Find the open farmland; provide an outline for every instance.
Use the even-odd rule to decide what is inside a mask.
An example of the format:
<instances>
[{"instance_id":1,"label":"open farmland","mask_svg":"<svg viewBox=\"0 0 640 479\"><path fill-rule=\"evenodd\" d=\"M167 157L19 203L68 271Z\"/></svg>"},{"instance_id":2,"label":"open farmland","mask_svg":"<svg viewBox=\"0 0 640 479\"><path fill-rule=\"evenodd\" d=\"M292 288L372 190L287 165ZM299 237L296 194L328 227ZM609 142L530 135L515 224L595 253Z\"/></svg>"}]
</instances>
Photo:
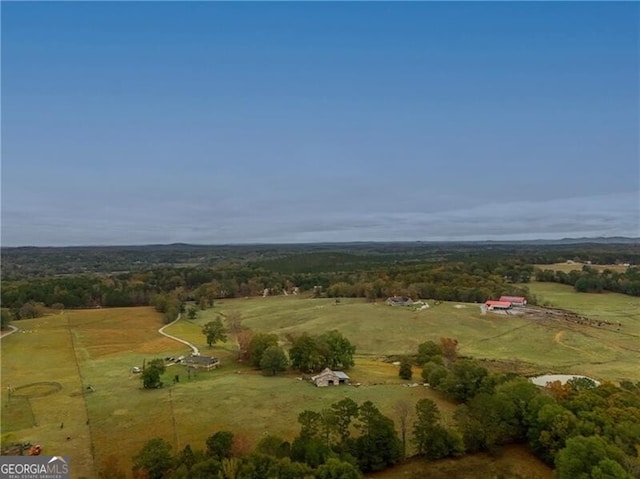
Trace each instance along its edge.
<instances>
[{"instance_id":1,"label":"open farmland","mask_svg":"<svg viewBox=\"0 0 640 479\"><path fill-rule=\"evenodd\" d=\"M397 368L391 364L365 358L357 360L357 366L349 372L355 380L364 383L361 387L316 389L293 374L270 378L234 362L233 342L217 346L210 351L223 359L223 367L188 378L186 369L177 365L168 367L163 379L167 386L159 390L142 390L139 375L130 374L130 368L154 357L175 356L188 353L184 346L159 335L160 315L151 308L121 308L113 309L69 311L59 315L19 322L19 327L35 333L16 333L2 342L2 389L10 384L17 388L27 383L56 380L63 388L46 397L3 403L2 419L3 443L28 441L41 444L45 453L71 455L78 477L96 477L100 464L110 456L115 456L125 470L130 471L131 458L149 438L159 436L166 438L178 450L188 444L201 449L207 437L218 430L232 430L251 448L266 432L290 439L298 432L297 415L305 409L319 410L347 396L360 403L367 400L373 400L383 413L392 416L395 402L400 398L415 403L419 398L429 397L437 401L445 417L450 417L455 407L433 391L423 387L407 388L397 376ZM183 331L186 339L193 339L205 355L209 352L198 326L183 320L169 328L171 335ZM179 384L171 384L176 373L182 378Z\"/></svg>"},{"instance_id":2,"label":"open farmland","mask_svg":"<svg viewBox=\"0 0 640 479\"><path fill-rule=\"evenodd\" d=\"M152 358L188 354L188 348L157 333L162 317L151 308L133 308L78 310L16 323L23 331L9 337L2 343L2 391L10 385L17 389L32 383L57 382L62 387L45 397L15 398L3 403L2 418L3 442L26 441L43 444L44 451L71 455L79 475L94 478L101 463L114 455L126 471L130 470L132 456L150 438L160 436L168 440L176 451L188 444L200 449L209 435L218 430L233 430L247 447L252 447L266 432L291 439L297 432L296 416L305 409L318 410L347 396L360 403L372 399L384 414L394 417L393 406L401 398L413 403L426 396L436 401L448 423L456 407L425 387L407 388L397 375L397 368L384 360L388 356L414 353L421 342L446 336L460 340L460 354L506 362L517 370L583 373L600 379L639 378L636 366L639 361L640 300L620 295L578 294L559 285L531 284L532 291L559 307L573 307L582 314L613 318L623 323L622 332L554 320L481 313L478 305L444 302L421 311L350 299L314 299L292 296L217 301L214 308L199 312L196 320L181 320L167 328L168 333L191 341L205 353L222 358L222 368L188 377L186 369L178 365L168 367L163 379L166 386L159 390L142 390L139 375L131 374L130 368ZM275 332L285 344L287 332L317 334L337 328L357 346L356 365L348 374L362 386L316 389L292 373L278 377L266 377L235 361L236 347L233 339L209 349L200 330L204 322L233 311L241 312L244 324L259 332ZM171 384L176 373L180 378L179 384Z\"/></svg>"},{"instance_id":3,"label":"open farmland","mask_svg":"<svg viewBox=\"0 0 640 479\"><path fill-rule=\"evenodd\" d=\"M597 319L621 322L620 330L616 327L600 328L549 318L543 315L515 316L492 313L482 314L478 305L443 302L421 311L352 299L341 299L339 303L329 299L309 299L294 297L280 297L228 300L217 302L215 308L202 312L196 323L203 323L222 313L237 311L243 315L245 325L257 331L274 332L283 337L288 333L302 333L318 334L331 329L338 329L357 346L357 355L378 358L388 355L414 354L421 342L431 339L437 341L442 337L458 338L460 354L490 360L510 361L522 372L535 372L580 373L603 380L640 379L640 373L636 367L640 359L640 298L614 294L598 294L576 293L570 287L553 289L563 285L545 284L552 291L563 291L569 302L555 305ZM541 296L540 283L532 283L532 292ZM198 328L193 324L193 335L197 336Z\"/></svg>"}]
</instances>

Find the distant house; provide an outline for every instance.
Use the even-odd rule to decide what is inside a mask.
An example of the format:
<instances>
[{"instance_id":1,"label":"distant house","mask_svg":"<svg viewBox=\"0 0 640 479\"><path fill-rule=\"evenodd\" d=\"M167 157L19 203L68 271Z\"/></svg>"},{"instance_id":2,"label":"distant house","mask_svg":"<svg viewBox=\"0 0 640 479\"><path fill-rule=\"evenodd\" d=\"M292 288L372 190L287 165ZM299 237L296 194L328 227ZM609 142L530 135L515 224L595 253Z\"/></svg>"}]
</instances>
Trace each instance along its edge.
<instances>
[{"instance_id":1,"label":"distant house","mask_svg":"<svg viewBox=\"0 0 640 479\"><path fill-rule=\"evenodd\" d=\"M398 296L394 296L388 298L385 303L388 305L393 306L411 306L413 303L412 299L408 297Z\"/></svg>"},{"instance_id":2,"label":"distant house","mask_svg":"<svg viewBox=\"0 0 640 479\"><path fill-rule=\"evenodd\" d=\"M501 302L508 302L513 306L524 306L528 303L525 297L515 296L501 296L499 300Z\"/></svg>"},{"instance_id":3,"label":"distant house","mask_svg":"<svg viewBox=\"0 0 640 479\"><path fill-rule=\"evenodd\" d=\"M312 377L311 380L317 387L322 387L338 385L349 384L350 380L348 375L341 371L333 371L327 368L317 375Z\"/></svg>"},{"instance_id":4,"label":"distant house","mask_svg":"<svg viewBox=\"0 0 640 479\"><path fill-rule=\"evenodd\" d=\"M203 369L208 370L217 368L220 364L219 359L215 357L196 355L192 355L183 359L182 363L189 367L199 369Z\"/></svg>"},{"instance_id":5,"label":"distant house","mask_svg":"<svg viewBox=\"0 0 640 479\"><path fill-rule=\"evenodd\" d=\"M511 308L511 303L507 301L501 301L489 300L485 302L485 306L486 306L488 310L506 310Z\"/></svg>"}]
</instances>

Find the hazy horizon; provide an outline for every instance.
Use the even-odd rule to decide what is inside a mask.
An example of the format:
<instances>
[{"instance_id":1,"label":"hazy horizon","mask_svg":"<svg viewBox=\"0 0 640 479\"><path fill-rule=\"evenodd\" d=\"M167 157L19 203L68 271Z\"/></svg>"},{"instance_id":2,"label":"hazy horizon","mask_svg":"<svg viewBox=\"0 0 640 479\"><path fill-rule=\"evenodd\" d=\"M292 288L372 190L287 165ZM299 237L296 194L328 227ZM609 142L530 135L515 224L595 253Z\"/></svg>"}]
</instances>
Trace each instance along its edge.
<instances>
[{"instance_id":1,"label":"hazy horizon","mask_svg":"<svg viewBox=\"0 0 640 479\"><path fill-rule=\"evenodd\" d=\"M498 241L622 236L640 237L640 100L639 3L628 2L450 2L276 3L172 2L2 2L2 246L133 245L185 243L206 245L375 241Z\"/></svg>"}]
</instances>

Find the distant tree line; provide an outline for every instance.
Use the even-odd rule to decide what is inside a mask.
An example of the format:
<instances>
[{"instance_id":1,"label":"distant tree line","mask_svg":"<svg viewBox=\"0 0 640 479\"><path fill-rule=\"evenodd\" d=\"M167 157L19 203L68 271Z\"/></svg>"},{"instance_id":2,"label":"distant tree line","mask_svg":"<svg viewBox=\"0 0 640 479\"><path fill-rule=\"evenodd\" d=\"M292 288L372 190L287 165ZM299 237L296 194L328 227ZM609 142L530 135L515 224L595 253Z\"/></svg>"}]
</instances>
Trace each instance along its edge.
<instances>
[{"instance_id":1,"label":"distant tree line","mask_svg":"<svg viewBox=\"0 0 640 479\"><path fill-rule=\"evenodd\" d=\"M318 296L367 298L372 301L396 295L420 299L468 302L482 302L504 294L523 295L534 301L524 286L532 278L570 284L580 291L614 291L632 295L640 294L639 268L629 268L624 274L606 270L601 273L592 268L568 273L534 269L532 263L588 258L593 262L632 260L638 256L630 245L587 245L550 248L498 247L494 249L466 246L425 248L389 244L365 247L363 254L355 253L347 246L338 251L318 251L311 246L308 253L301 247L227 250L178 248L175 256L171 256L172 249L151 248L151 256L129 271L104 274L69 274L10 279L19 276L4 275L5 261L3 268L2 306L9 309L14 319L30 317L46 308L79 308L154 305L169 321L182 311L184 301L193 301L202 309L208 308L218 299L254 296L287 292L312 292ZM15 260L14 254L29 266L29 254L48 264L43 258L54 258L58 261L76 261L75 254L100 262L107 262L110 254L130 259L145 252L144 248L120 251L82 249L65 255L28 248L2 251ZM189 266L149 264L152 258L181 260ZM200 264L189 257L188 251L203 253ZM21 265L13 265L12 271L22 271Z\"/></svg>"},{"instance_id":2,"label":"distant tree line","mask_svg":"<svg viewBox=\"0 0 640 479\"><path fill-rule=\"evenodd\" d=\"M186 244L100 247L36 247L1 248L2 261L1 280L5 281L88 274L112 275L116 274L145 272L161 267L177 268L187 266L199 269L238 267L254 267L285 274L316 273L339 271L350 272L384 268L390 265L408 265L420 263L492 261L502 262L506 260L526 264L549 264L571 260L578 262L590 261L595 264L640 263L637 242L621 239L617 242L599 243L549 244L517 242L513 243L481 242L452 243L417 242L251 245L190 245Z\"/></svg>"},{"instance_id":3,"label":"distant tree line","mask_svg":"<svg viewBox=\"0 0 640 479\"><path fill-rule=\"evenodd\" d=\"M573 286L577 292L586 292L597 293L608 291L620 293L635 296L640 296L640 267L629 267L623 272L617 272L610 269L605 269L601 271L588 265L584 265L581 270L576 270L568 272L539 269L535 272L536 281L554 282Z\"/></svg>"},{"instance_id":4,"label":"distant tree line","mask_svg":"<svg viewBox=\"0 0 640 479\"><path fill-rule=\"evenodd\" d=\"M175 319L186 301L194 301L201 309L210 308L217 299L263 295L265 288L273 294L292 292L314 292L317 296L338 297L359 297L374 300L396 295L449 301L478 302L504 294L526 294L526 290L513 284L529 281L534 269L529 265L510 263L479 262L457 263L427 263L404 265L392 265L384 268L353 272L298 273L292 274L274 272L255 267L197 268L159 268L144 272L116 274L107 276L87 275L41 278L25 281L5 281L1 292L2 306L11 309L15 319L29 317L19 311L26 304L39 304L50 308L56 305L61 308L119 307L151 305L164 314L167 320Z\"/></svg>"}]
</instances>

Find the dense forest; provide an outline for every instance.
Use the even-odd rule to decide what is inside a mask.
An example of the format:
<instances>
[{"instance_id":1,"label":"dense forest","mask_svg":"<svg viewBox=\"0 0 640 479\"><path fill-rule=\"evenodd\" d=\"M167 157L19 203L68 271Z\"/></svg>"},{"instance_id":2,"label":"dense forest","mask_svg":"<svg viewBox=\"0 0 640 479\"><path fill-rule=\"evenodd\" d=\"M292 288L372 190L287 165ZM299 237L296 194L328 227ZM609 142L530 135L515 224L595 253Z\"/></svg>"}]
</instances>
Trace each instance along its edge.
<instances>
[{"instance_id":1,"label":"dense forest","mask_svg":"<svg viewBox=\"0 0 640 479\"><path fill-rule=\"evenodd\" d=\"M422 299L469 302L481 302L504 294L527 295L534 304L525 284L534 278L540 281L556 281L574 286L576 290L594 292L611 291L640 296L640 273L638 267L630 267L623 273L586 267L570 273L536 270L533 265L568 261L588 261L594 264L638 264L640 257L636 244L565 244L557 245L470 243L355 243L346 244L210 246L175 245L138 247L30 248L2 248L2 306L9 309L14 319L36 317L46 308L79 308L153 305L170 317L175 316L185 301L195 301L203 308L210 306L215 299L275 294L306 293L331 297L360 297L374 300L396 295Z\"/></svg>"}]
</instances>

